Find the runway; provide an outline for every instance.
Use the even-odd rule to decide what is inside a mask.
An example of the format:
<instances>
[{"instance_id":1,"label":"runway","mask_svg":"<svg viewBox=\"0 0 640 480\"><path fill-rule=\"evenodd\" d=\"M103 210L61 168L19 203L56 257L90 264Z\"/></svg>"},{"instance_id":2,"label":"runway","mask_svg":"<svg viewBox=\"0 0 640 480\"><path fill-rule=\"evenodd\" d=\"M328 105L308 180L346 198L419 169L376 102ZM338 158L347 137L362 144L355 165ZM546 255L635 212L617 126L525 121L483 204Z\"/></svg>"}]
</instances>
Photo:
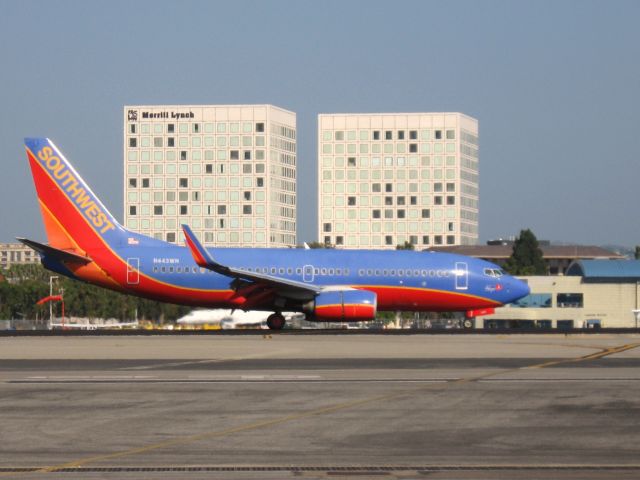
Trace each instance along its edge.
<instances>
[{"instance_id":1,"label":"runway","mask_svg":"<svg viewBox=\"0 0 640 480\"><path fill-rule=\"evenodd\" d=\"M561 478L638 478L640 474L640 335L502 336L294 336L267 334L243 337L28 337L0 338L0 477L17 478L361 478Z\"/></svg>"}]
</instances>

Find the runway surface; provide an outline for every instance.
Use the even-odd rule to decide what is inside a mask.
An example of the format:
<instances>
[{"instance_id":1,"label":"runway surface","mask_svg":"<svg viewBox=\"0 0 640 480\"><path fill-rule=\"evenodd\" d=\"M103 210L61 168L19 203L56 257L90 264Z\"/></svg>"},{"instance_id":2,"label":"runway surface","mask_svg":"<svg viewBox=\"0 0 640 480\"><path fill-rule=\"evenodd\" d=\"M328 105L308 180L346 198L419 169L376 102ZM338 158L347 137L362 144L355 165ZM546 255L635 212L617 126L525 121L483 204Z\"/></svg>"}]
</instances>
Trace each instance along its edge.
<instances>
[{"instance_id":1,"label":"runway surface","mask_svg":"<svg viewBox=\"0 0 640 480\"><path fill-rule=\"evenodd\" d=\"M505 336L293 336L270 334L244 337L0 337L0 478L231 478L428 478L432 479L539 478L577 479L640 478L640 335Z\"/></svg>"}]
</instances>

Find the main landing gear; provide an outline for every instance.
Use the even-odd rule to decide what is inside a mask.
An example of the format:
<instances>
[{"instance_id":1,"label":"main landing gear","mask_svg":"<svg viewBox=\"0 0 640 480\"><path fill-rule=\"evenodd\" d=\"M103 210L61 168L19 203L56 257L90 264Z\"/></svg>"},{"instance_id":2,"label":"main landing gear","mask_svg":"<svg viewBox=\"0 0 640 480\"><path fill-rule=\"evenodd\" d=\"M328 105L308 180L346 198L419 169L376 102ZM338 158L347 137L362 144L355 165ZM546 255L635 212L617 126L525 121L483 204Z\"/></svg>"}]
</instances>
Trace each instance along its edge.
<instances>
[{"instance_id":1,"label":"main landing gear","mask_svg":"<svg viewBox=\"0 0 640 480\"><path fill-rule=\"evenodd\" d=\"M270 315L267 319L267 325L269 329L274 330L280 330L284 328L286 322L284 316L277 312Z\"/></svg>"}]
</instances>

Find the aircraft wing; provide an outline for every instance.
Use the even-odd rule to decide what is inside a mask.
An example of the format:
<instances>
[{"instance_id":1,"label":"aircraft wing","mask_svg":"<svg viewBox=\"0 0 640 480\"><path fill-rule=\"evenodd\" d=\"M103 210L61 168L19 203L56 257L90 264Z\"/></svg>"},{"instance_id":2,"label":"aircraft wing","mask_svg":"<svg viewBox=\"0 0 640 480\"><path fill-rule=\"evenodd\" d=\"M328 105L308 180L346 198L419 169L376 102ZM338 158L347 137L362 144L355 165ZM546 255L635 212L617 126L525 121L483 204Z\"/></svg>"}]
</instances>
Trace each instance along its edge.
<instances>
[{"instance_id":1,"label":"aircraft wing","mask_svg":"<svg viewBox=\"0 0 640 480\"><path fill-rule=\"evenodd\" d=\"M238 280L250 282L255 285L269 287L282 293L288 293L306 296L312 298L323 290L321 287L293 280L261 273L248 271L223 265L214 260L210 253L204 248L188 225L183 224L182 227L184 232L187 245L194 259L199 266Z\"/></svg>"}]
</instances>

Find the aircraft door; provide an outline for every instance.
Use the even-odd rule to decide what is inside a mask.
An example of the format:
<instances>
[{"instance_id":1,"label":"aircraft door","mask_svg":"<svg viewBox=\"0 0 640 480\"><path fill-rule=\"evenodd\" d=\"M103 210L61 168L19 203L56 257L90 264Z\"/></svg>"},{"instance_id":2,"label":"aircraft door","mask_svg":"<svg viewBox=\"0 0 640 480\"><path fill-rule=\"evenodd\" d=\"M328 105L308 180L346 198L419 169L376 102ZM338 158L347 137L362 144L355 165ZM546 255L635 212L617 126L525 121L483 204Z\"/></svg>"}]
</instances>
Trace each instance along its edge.
<instances>
[{"instance_id":1,"label":"aircraft door","mask_svg":"<svg viewBox=\"0 0 640 480\"><path fill-rule=\"evenodd\" d=\"M303 268L303 281L308 283L313 282L314 278L314 269L313 265L305 265Z\"/></svg>"},{"instance_id":2,"label":"aircraft door","mask_svg":"<svg viewBox=\"0 0 640 480\"><path fill-rule=\"evenodd\" d=\"M455 286L456 290L468 290L468 278L469 274L468 269L468 264L465 262L455 262Z\"/></svg>"},{"instance_id":3,"label":"aircraft door","mask_svg":"<svg viewBox=\"0 0 640 480\"><path fill-rule=\"evenodd\" d=\"M139 282L139 258L127 258L127 284L132 285L137 285Z\"/></svg>"}]
</instances>

